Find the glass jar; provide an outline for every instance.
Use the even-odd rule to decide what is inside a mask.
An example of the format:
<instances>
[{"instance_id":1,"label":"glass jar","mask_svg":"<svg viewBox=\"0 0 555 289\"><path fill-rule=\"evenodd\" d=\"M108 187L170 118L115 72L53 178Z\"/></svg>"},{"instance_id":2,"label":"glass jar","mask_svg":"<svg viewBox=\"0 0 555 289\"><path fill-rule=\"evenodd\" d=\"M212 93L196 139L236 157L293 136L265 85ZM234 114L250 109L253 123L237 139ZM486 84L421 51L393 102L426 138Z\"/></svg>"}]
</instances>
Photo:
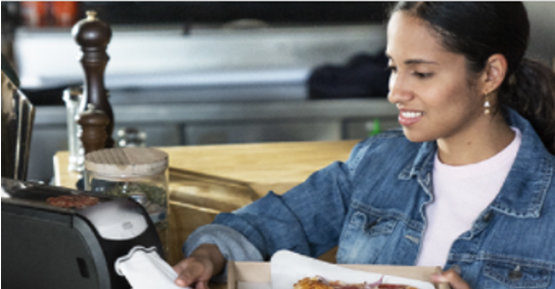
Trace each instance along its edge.
<instances>
[{"instance_id":1,"label":"glass jar","mask_svg":"<svg viewBox=\"0 0 555 289\"><path fill-rule=\"evenodd\" d=\"M137 147L126 147L124 148L111 148L94 151L85 155L85 190L100 194L118 197L129 197L143 206L157 229L165 251L167 250L166 242L167 236L167 210L168 168L168 153L153 148Z\"/></svg>"}]
</instances>

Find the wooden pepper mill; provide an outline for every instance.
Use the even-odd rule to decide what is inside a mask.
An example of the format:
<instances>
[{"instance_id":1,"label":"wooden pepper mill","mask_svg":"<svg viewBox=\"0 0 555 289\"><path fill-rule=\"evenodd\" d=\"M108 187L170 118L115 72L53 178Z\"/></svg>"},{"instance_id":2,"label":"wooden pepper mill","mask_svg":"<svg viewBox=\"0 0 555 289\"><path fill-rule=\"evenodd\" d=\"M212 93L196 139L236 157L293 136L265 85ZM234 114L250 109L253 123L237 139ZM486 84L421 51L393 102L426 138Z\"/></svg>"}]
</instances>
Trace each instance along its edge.
<instances>
[{"instance_id":1,"label":"wooden pepper mill","mask_svg":"<svg viewBox=\"0 0 555 289\"><path fill-rule=\"evenodd\" d=\"M77 122L82 127L81 134L79 137L83 145L84 150L86 154L90 152L105 148L107 136L106 128L110 121L108 116L102 111L95 108L94 104L88 104L87 110L83 112L79 115Z\"/></svg>"},{"instance_id":2,"label":"wooden pepper mill","mask_svg":"<svg viewBox=\"0 0 555 289\"><path fill-rule=\"evenodd\" d=\"M80 45L82 53L80 61L85 73L85 79L83 96L86 101L83 101L80 111L84 111L88 104L93 104L96 109L105 113L109 120L105 130L107 137L103 147L109 148L114 146L114 142L112 138L112 134L114 126L114 118L111 106L108 100L108 92L105 87L104 82L104 73L109 57L106 51L107 46L110 41L112 32L110 26L98 19L95 11L86 11L87 17L81 20L74 25L71 32L76 42ZM88 146L83 142L84 147Z\"/></svg>"}]
</instances>

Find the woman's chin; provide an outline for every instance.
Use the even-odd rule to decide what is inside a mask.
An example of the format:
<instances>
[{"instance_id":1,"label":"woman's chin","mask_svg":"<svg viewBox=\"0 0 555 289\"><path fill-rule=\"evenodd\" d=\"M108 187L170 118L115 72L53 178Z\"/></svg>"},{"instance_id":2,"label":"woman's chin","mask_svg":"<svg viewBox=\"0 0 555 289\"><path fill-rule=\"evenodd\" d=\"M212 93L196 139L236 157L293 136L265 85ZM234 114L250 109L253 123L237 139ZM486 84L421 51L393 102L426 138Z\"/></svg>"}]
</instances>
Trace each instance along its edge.
<instances>
[{"instance_id":1,"label":"woman's chin","mask_svg":"<svg viewBox=\"0 0 555 289\"><path fill-rule=\"evenodd\" d=\"M408 129L405 127L403 127L403 132L405 136L409 141L414 142L424 142L432 140L433 138L430 137L425 134L414 131L415 130Z\"/></svg>"}]
</instances>

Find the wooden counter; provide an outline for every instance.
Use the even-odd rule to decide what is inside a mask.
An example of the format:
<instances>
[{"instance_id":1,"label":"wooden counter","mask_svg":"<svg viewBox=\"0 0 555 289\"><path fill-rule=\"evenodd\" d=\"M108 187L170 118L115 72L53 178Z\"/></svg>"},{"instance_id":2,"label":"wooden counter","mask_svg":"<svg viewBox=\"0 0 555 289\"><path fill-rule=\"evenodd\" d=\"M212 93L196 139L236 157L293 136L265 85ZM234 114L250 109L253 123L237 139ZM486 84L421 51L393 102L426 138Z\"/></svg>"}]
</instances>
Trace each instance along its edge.
<instances>
[{"instance_id":1,"label":"wooden counter","mask_svg":"<svg viewBox=\"0 0 555 289\"><path fill-rule=\"evenodd\" d=\"M289 142L245 144L214 145L167 147L158 148L169 154L170 167L248 183L260 195L266 194L268 188L278 192L283 192L292 186L305 180L312 172L327 165L336 160L346 160L351 150L358 140L346 140L348 141ZM67 169L69 155L67 151L60 151L54 155L54 175L55 185L74 188L76 183L80 176L76 173Z\"/></svg>"},{"instance_id":2,"label":"wooden counter","mask_svg":"<svg viewBox=\"0 0 555 289\"><path fill-rule=\"evenodd\" d=\"M169 154L170 178L168 197L169 208L168 212L169 232L167 243L169 248L168 263L173 264L182 258L181 247L187 236L198 226L211 222L217 213L236 209L264 195L270 190L279 194L302 182L313 172L337 160L346 160L351 150L358 141L349 139L349 141L315 142L293 142L215 145L173 147L159 148ZM74 188L79 177L78 173L67 171L68 152L56 152L54 157L55 185Z\"/></svg>"}]
</instances>

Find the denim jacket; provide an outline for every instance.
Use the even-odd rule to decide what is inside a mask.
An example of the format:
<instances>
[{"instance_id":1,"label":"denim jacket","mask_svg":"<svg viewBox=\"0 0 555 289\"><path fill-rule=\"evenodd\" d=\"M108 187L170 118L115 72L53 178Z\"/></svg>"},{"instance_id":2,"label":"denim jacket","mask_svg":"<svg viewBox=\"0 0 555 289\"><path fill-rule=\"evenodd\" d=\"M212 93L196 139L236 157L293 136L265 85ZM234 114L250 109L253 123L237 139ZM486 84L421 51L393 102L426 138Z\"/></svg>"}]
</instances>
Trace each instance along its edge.
<instances>
[{"instance_id":1,"label":"denim jacket","mask_svg":"<svg viewBox=\"0 0 555 289\"><path fill-rule=\"evenodd\" d=\"M303 183L281 196L271 192L255 202L234 212L220 214L209 228L226 227L238 232L241 238L246 238L247 246L255 246L246 259L267 259L279 249L287 249L315 257L338 245L337 263L352 263L414 265L417 259L426 223L425 205L433 201L432 180L433 159L437 148L435 142L415 143L408 141L401 131L389 131L363 141L355 146L348 161L334 163L314 173ZM510 109L507 122L522 131L522 143L508 176L495 200L476 219L471 229L460 236L452 245L444 269L457 265L462 277L474 288L555 288L555 156L548 152L527 120ZM188 242L189 251L201 240L197 231ZM225 243L232 239L223 237Z\"/></svg>"}]
</instances>

